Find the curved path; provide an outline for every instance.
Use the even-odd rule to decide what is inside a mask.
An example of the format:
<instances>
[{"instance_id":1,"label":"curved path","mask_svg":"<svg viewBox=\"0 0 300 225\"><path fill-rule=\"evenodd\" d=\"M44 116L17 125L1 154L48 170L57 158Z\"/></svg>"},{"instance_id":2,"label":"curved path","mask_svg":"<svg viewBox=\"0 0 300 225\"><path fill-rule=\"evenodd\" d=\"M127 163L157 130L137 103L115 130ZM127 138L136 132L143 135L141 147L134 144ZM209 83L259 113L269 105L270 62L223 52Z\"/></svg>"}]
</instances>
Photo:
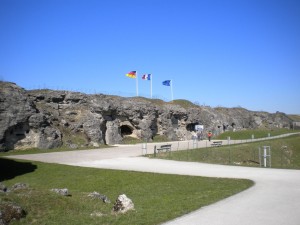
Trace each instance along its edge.
<instances>
[{"instance_id":1,"label":"curved path","mask_svg":"<svg viewBox=\"0 0 300 225\"><path fill-rule=\"evenodd\" d=\"M145 157L139 157L142 153L141 145L135 145L133 146L119 146L114 148L95 150L74 151L28 155L9 156L9 158L14 158L45 162L57 163L77 166L149 172L186 175L215 177L244 178L253 180L256 184L247 190L211 205L202 208L189 214L168 222L164 225L202 225L290 225L300 225L300 170L294 170L270 169L217 165L189 162L183 162L155 159L149 159ZM193 142L180 142L177 149L185 148L193 145ZM203 147L208 144L203 141L198 143L198 147ZM148 149L152 154L154 144L148 144ZM171 146L176 147L177 141Z\"/></svg>"}]
</instances>

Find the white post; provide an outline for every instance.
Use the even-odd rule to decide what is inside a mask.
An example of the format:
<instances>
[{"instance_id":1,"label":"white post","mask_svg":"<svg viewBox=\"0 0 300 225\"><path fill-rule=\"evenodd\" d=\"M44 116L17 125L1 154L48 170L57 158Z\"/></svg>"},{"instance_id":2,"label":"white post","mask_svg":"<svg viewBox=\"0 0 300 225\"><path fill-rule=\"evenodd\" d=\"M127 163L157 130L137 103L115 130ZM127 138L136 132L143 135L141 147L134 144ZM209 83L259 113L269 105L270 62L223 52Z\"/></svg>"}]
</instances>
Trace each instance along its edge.
<instances>
[{"instance_id":1,"label":"white post","mask_svg":"<svg viewBox=\"0 0 300 225\"><path fill-rule=\"evenodd\" d=\"M136 70L136 95L139 96L138 89L138 73Z\"/></svg>"},{"instance_id":2,"label":"white post","mask_svg":"<svg viewBox=\"0 0 300 225\"><path fill-rule=\"evenodd\" d=\"M230 145L230 136L227 137L228 145Z\"/></svg>"},{"instance_id":3,"label":"white post","mask_svg":"<svg viewBox=\"0 0 300 225\"><path fill-rule=\"evenodd\" d=\"M265 145L264 148L264 167L267 167L267 149Z\"/></svg>"},{"instance_id":4,"label":"white post","mask_svg":"<svg viewBox=\"0 0 300 225\"><path fill-rule=\"evenodd\" d=\"M150 78L150 94L152 100L152 83L153 75L151 73Z\"/></svg>"},{"instance_id":5,"label":"white post","mask_svg":"<svg viewBox=\"0 0 300 225\"><path fill-rule=\"evenodd\" d=\"M142 155L147 155L147 143L143 143L142 146Z\"/></svg>"},{"instance_id":6,"label":"white post","mask_svg":"<svg viewBox=\"0 0 300 225\"><path fill-rule=\"evenodd\" d=\"M171 85L171 98L173 102L173 81L172 80L170 81Z\"/></svg>"}]
</instances>

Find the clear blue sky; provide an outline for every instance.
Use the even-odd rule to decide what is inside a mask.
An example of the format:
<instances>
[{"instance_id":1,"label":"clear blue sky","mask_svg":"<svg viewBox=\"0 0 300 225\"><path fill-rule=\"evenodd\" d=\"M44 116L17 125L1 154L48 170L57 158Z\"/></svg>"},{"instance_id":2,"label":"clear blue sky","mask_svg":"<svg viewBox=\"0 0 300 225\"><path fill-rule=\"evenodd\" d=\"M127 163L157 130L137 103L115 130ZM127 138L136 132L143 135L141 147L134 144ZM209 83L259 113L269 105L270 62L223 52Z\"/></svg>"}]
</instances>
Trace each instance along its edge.
<instances>
[{"instance_id":1,"label":"clear blue sky","mask_svg":"<svg viewBox=\"0 0 300 225\"><path fill-rule=\"evenodd\" d=\"M138 70L140 95L150 97L150 82L141 80L143 73L153 73L153 96L171 101L170 87L162 86L162 80L173 79L174 99L185 99L214 107L218 106L229 107L241 106L250 110L273 112L279 111L291 114L300 114L300 0L295 0L0 0L0 80L14 82L27 89L44 88L75 90L91 93L107 93L125 96L136 96L136 81L124 75L131 70Z\"/></svg>"}]
</instances>

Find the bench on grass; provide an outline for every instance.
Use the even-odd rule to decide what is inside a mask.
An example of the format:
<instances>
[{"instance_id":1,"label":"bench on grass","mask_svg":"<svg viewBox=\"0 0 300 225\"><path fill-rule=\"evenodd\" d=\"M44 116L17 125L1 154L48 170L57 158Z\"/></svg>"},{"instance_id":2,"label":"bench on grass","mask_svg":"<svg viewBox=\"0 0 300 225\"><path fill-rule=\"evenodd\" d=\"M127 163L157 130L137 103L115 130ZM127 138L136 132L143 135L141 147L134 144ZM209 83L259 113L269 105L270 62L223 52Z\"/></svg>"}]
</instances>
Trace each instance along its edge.
<instances>
[{"instance_id":1,"label":"bench on grass","mask_svg":"<svg viewBox=\"0 0 300 225\"><path fill-rule=\"evenodd\" d=\"M217 147L222 146L222 141L215 141L211 143L211 146Z\"/></svg>"},{"instance_id":2,"label":"bench on grass","mask_svg":"<svg viewBox=\"0 0 300 225\"><path fill-rule=\"evenodd\" d=\"M155 147L157 146L153 147L156 149L153 150L158 152L158 153L162 151L163 153L164 151L167 152L171 151L171 144L165 144L167 145L162 145L157 148Z\"/></svg>"}]
</instances>

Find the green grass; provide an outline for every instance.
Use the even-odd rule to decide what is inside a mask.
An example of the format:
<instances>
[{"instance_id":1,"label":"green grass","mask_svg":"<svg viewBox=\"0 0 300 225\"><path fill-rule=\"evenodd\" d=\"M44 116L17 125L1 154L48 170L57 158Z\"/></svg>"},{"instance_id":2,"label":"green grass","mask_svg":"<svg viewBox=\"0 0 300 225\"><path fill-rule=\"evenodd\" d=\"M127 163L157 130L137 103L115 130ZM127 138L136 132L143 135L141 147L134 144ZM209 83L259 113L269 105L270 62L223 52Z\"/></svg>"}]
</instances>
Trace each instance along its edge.
<instances>
[{"instance_id":1,"label":"green grass","mask_svg":"<svg viewBox=\"0 0 300 225\"><path fill-rule=\"evenodd\" d=\"M288 117L294 121L300 121L300 115L294 114L290 115L287 115Z\"/></svg>"},{"instance_id":2,"label":"green grass","mask_svg":"<svg viewBox=\"0 0 300 225\"><path fill-rule=\"evenodd\" d=\"M252 166L259 167L259 147L263 150L263 146L270 146L271 150L271 168L279 168L300 169L300 134L296 134L288 137L257 142L250 142L242 144L232 145L217 147L204 148L173 152L170 154L159 154L158 157L166 159L185 161L189 161L211 163L218 164L231 165ZM287 146L287 148L283 150L283 146Z\"/></svg>"},{"instance_id":3,"label":"green grass","mask_svg":"<svg viewBox=\"0 0 300 225\"><path fill-rule=\"evenodd\" d=\"M35 148L20 150L10 150L6 152L0 152L0 157L3 156L13 155L28 154L37 154L42 153L59 152L68 151L85 150L98 149L105 148L109 148L112 146L105 145L101 145L98 147L90 147L92 146L86 147L81 147L74 149L70 149L69 147L65 146L59 148L49 149L41 149Z\"/></svg>"},{"instance_id":4,"label":"green grass","mask_svg":"<svg viewBox=\"0 0 300 225\"><path fill-rule=\"evenodd\" d=\"M123 144L134 144L145 143L145 140L140 139L128 136L127 136L123 138L122 143ZM169 141L167 137L164 135L155 135L151 141L152 142L167 142Z\"/></svg>"},{"instance_id":5,"label":"green grass","mask_svg":"<svg viewBox=\"0 0 300 225\"><path fill-rule=\"evenodd\" d=\"M143 140L129 136L125 136L124 138L123 136L123 139L121 143L124 144L134 144L143 143Z\"/></svg>"},{"instance_id":6,"label":"green grass","mask_svg":"<svg viewBox=\"0 0 300 225\"><path fill-rule=\"evenodd\" d=\"M177 99L175 100L174 100L170 103L177 105L178 105L186 109L193 108L198 107L196 108L200 107L191 102L187 100L183 99Z\"/></svg>"},{"instance_id":7,"label":"green grass","mask_svg":"<svg viewBox=\"0 0 300 225\"><path fill-rule=\"evenodd\" d=\"M19 222L16 221L10 224L66 225L65 224L79 225L86 224L92 225L95 224L116 224L120 225L137 224L146 224L150 225L157 224L167 221L237 193L254 184L250 180L210 178L159 174L110 170L87 168L35 162L17 161L8 159L0 158L0 181L9 187L18 182L25 183L29 185L28 189L7 193L0 193L1 201L11 201L16 202L26 210L27 216ZM116 215L111 212L114 202L118 195L123 193L133 200L135 206L135 210L122 215ZM113 203L105 204L98 200L90 199L87 195L92 191L96 191L107 196ZM68 188L72 197L67 197L60 196L50 191L53 188ZM94 212L103 213L102 217L92 217L90 214Z\"/></svg>"},{"instance_id":8,"label":"green grass","mask_svg":"<svg viewBox=\"0 0 300 225\"><path fill-rule=\"evenodd\" d=\"M240 140L251 139L252 137L253 134L254 136L254 138L264 138L268 137L269 133L271 137L279 135L296 132L300 132L296 130L295 131L288 129L274 129L270 130L264 129L257 129L255 130L250 130L234 131L236 132L231 131L227 131L219 135L214 137L214 139L218 139L227 140L227 139L229 136L231 140Z\"/></svg>"}]
</instances>

